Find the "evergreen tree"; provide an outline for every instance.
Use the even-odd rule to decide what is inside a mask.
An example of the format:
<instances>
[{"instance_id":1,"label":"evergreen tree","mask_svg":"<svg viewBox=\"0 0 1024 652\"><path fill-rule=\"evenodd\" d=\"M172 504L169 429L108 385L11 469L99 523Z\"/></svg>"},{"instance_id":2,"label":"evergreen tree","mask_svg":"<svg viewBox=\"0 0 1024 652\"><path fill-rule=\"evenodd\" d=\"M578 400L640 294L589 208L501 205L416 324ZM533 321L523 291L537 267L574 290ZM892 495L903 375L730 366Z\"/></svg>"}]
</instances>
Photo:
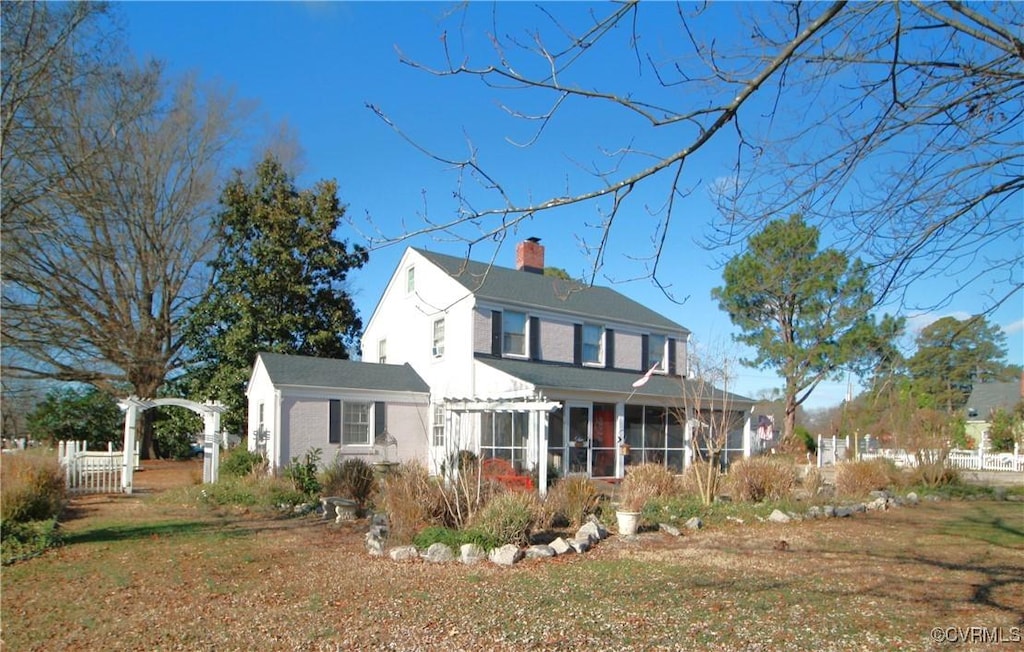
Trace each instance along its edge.
<instances>
[{"instance_id":1,"label":"evergreen tree","mask_svg":"<svg viewBox=\"0 0 1024 652\"><path fill-rule=\"evenodd\" d=\"M214 280L207 297L191 315L187 337L197 362L188 379L198 400L218 400L230 407L221 420L227 430L244 434L245 406L244 390L257 353L263 351L345 359L356 346L363 326L345 286L348 272L368 262L367 250L334 237L345 211L337 197L337 184L332 180L319 182L311 189L300 190L277 159L269 155L257 166L254 178L248 182L240 171L225 188L220 199L222 209L216 223L219 252L212 264Z\"/></svg>"}]
</instances>

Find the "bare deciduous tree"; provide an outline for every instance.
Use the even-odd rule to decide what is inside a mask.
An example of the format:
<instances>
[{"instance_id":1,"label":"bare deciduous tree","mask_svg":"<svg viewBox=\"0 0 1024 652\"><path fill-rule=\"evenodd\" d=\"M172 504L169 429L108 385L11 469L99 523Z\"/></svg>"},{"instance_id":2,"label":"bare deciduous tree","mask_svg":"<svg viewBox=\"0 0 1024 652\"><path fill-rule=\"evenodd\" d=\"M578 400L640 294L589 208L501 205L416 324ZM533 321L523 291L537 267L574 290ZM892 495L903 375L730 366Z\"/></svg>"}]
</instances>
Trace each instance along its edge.
<instances>
[{"instance_id":1,"label":"bare deciduous tree","mask_svg":"<svg viewBox=\"0 0 1024 652\"><path fill-rule=\"evenodd\" d=\"M209 223L221 162L240 114L230 95L203 89L189 76L170 88L158 63L136 68L116 56L94 60L94 50L66 35L99 28L100 15L72 5L57 7L33 3L8 3L4 8L4 60L39 67L4 75L3 101L3 314L4 373L19 377L84 382L111 393L130 391L142 397L155 397L161 384L181 363L180 319L204 288L207 271L201 266L210 248ZM147 423L142 454L152 455L151 424ZM79 75L77 64L90 69Z\"/></svg>"},{"instance_id":2,"label":"bare deciduous tree","mask_svg":"<svg viewBox=\"0 0 1024 652\"><path fill-rule=\"evenodd\" d=\"M377 105L369 107L422 152L457 171L453 217L429 220L400 234L378 234L382 243L426 233L449 233L473 243L501 237L520 223L546 213L571 220L577 234L593 227L587 242L596 275L617 234L640 228L651 232L652 250L625 252L643 260L644 273L671 295L662 253L673 242L671 226L685 217L687 195L707 185L722 209L708 243L732 248L773 218L799 211L872 266L875 297L880 303L904 299L909 283L958 274L949 296L967 287L984 288L993 309L1021 290L1018 247L1005 247L1006 239L1020 244L1020 195L1024 182L1024 146L1020 131L1024 92L1024 8L1016 3L891 3L613 3L606 9L568 5L536 7L536 25L513 26L503 7L465 5L451 20L457 27L442 34L440 64L402 54L402 62L444 78L475 78L493 92L506 115L533 133L509 125L507 149L483 151L468 133L467 154L453 155L423 143ZM564 168L556 156L545 157L545 177L565 180L564 189L518 187L521 165L513 177L497 170L521 148L542 146L549 133L577 120L580 106L602 106L602 119L630 127L597 134L593 149L563 152ZM706 157L711 142L733 150L731 172L713 180L704 179L710 160ZM471 45L482 24L490 28L491 53L482 55ZM592 219L580 218L582 207L593 208Z\"/></svg>"}]
</instances>

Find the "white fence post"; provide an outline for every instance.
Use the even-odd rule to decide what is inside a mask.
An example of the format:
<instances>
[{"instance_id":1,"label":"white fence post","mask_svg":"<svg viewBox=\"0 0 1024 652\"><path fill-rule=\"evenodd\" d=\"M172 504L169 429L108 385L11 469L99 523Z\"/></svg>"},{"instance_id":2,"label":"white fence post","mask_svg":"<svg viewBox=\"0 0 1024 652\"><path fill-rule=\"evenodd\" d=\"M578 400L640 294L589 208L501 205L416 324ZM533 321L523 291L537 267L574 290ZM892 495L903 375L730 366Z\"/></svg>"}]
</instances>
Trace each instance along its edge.
<instances>
[{"instance_id":1,"label":"white fence post","mask_svg":"<svg viewBox=\"0 0 1024 652\"><path fill-rule=\"evenodd\" d=\"M817 439L817 467L820 468L823 466L823 462L822 457L823 457L822 444L822 436L819 432Z\"/></svg>"}]
</instances>

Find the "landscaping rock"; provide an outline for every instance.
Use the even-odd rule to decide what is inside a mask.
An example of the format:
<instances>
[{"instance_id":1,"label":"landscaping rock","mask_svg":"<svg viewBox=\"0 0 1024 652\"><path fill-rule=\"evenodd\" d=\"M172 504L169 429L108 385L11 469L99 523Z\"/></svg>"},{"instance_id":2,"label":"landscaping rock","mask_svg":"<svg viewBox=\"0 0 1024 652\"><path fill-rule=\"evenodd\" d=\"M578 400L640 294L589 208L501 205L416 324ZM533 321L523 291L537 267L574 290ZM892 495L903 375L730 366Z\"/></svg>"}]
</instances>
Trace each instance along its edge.
<instances>
[{"instance_id":1,"label":"landscaping rock","mask_svg":"<svg viewBox=\"0 0 1024 652\"><path fill-rule=\"evenodd\" d=\"M596 525L592 522L587 522L577 530L574 539L587 539L592 544L599 542L602 538Z\"/></svg>"},{"instance_id":2,"label":"landscaping rock","mask_svg":"<svg viewBox=\"0 0 1024 652\"><path fill-rule=\"evenodd\" d=\"M812 506L807 510L806 517L812 519L817 519L823 516L821 508L818 506Z\"/></svg>"},{"instance_id":3,"label":"landscaping rock","mask_svg":"<svg viewBox=\"0 0 1024 652\"><path fill-rule=\"evenodd\" d=\"M488 554L489 560L493 563L504 566L511 566L522 559L524 555L523 551L513 544L507 544L498 548L492 549Z\"/></svg>"},{"instance_id":4,"label":"landscaping rock","mask_svg":"<svg viewBox=\"0 0 1024 652\"><path fill-rule=\"evenodd\" d=\"M726 520L730 522L733 522L741 525L745 523L744 519L738 517L732 516L726 516Z\"/></svg>"},{"instance_id":5,"label":"landscaping rock","mask_svg":"<svg viewBox=\"0 0 1024 652\"><path fill-rule=\"evenodd\" d=\"M592 540L588 537L581 538L575 538L568 543L576 553L586 553L592 546Z\"/></svg>"},{"instance_id":6,"label":"landscaping rock","mask_svg":"<svg viewBox=\"0 0 1024 652\"><path fill-rule=\"evenodd\" d=\"M867 510L867 506L863 503L859 503L852 506L853 512L856 513L865 513Z\"/></svg>"},{"instance_id":7,"label":"landscaping rock","mask_svg":"<svg viewBox=\"0 0 1024 652\"><path fill-rule=\"evenodd\" d=\"M450 547L441 542L437 542L430 545L424 553L423 557L426 561L436 563L442 563L454 561L455 556Z\"/></svg>"},{"instance_id":8,"label":"landscaping rock","mask_svg":"<svg viewBox=\"0 0 1024 652\"><path fill-rule=\"evenodd\" d=\"M852 517L854 513L854 508L847 506L842 507L834 508L834 516L838 518L845 518Z\"/></svg>"},{"instance_id":9,"label":"landscaping rock","mask_svg":"<svg viewBox=\"0 0 1024 652\"><path fill-rule=\"evenodd\" d=\"M608 538L610 534L604 524L594 515L590 514L587 518L587 523L592 523L596 528L600 541Z\"/></svg>"},{"instance_id":10,"label":"landscaping rock","mask_svg":"<svg viewBox=\"0 0 1024 652\"><path fill-rule=\"evenodd\" d=\"M698 530L702 528L703 524L702 520L698 517L694 516L687 520L685 524L685 528L692 530Z\"/></svg>"},{"instance_id":11,"label":"landscaping rock","mask_svg":"<svg viewBox=\"0 0 1024 652\"><path fill-rule=\"evenodd\" d=\"M874 490L868 493L874 499L882 498L887 500L890 496L890 493L885 490Z\"/></svg>"},{"instance_id":12,"label":"landscaping rock","mask_svg":"<svg viewBox=\"0 0 1024 652\"><path fill-rule=\"evenodd\" d=\"M888 509L888 500L885 496L876 497L876 498L866 505L867 510L874 511L884 511Z\"/></svg>"},{"instance_id":13,"label":"landscaping rock","mask_svg":"<svg viewBox=\"0 0 1024 652\"><path fill-rule=\"evenodd\" d=\"M525 550L525 558L528 559L547 558L557 556L554 550L551 546L542 544L532 545Z\"/></svg>"},{"instance_id":14,"label":"landscaping rock","mask_svg":"<svg viewBox=\"0 0 1024 652\"><path fill-rule=\"evenodd\" d=\"M833 518L837 516L836 506L832 505L825 505L822 509L823 515L827 518Z\"/></svg>"},{"instance_id":15,"label":"landscaping rock","mask_svg":"<svg viewBox=\"0 0 1024 652\"><path fill-rule=\"evenodd\" d=\"M574 548L560 536L549 544L551 548L555 551L556 555L562 555L570 552L574 552Z\"/></svg>"},{"instance_id":16,"label":"landscaping rock","mask_svg":"<svg viewBox=\"0 0 1024 652\"><path fill-rule=\"evenodd\" d=\"M459 560L464 564L474 564L482 561L487 558L487 553L480 545L473 543L466 543L461 546L460 551L460 556Z\"/></svg>"},{"instance_id":17,"label":"landscaping rock","mask_svg":"<svg viewBox=\"0 0 1024 652\"><path fill-rule=\"evenodd\" d=\"M392 560L401 562L414 560L419 558L419 554L415 546L407 545L409 546L401 546L393 548L388 552Z\"/></svg>"},{"instance_id":18,"label":"landscaping rock","mask_svg":"<svg viewBox=\"0 0 1024 652\"><path fill-rule=\"evenodd\" d=\"M778 509L774 509L772 513L768 516L768 521L775 523L788 523L792 520L789 516Z\"/></svg>"},{"instance_id":19,"label":"landscaping rock","mask_svg":"<svg viewBox=\"0 0 1024 652\"><path fill-rule=\"evenodd\" d=\"M660 531L664 532L672 536L677 537L681 535L681 533L679 529L669 524L665 523L659 523L659 527Z\"/></svg>"},{"instance_id":20,"label":"landscaping rock","mask_svg":"<svg viewBox=\"0 0 1024 652\"><path fill-rule=\"evenodd\" d=\"M375 556L382 556L384 553L385 546L383 538L377 535L372 531L366 534L366 546L370 555Z\"/></svg>"}]
</instances>

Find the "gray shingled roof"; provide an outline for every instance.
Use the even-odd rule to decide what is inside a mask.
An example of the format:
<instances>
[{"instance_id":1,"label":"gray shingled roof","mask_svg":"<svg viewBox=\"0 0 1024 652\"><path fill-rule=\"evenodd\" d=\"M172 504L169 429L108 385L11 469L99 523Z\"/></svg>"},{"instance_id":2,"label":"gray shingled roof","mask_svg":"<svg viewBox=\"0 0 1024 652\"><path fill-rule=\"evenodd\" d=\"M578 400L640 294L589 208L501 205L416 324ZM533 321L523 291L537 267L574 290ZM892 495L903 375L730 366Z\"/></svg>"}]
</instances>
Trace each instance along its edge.
<instances>
[{"instance_id":1,"label":"gray shingled roof","mask_svg":"<svg viewBox=\"0 0 1024 652\"><path fill-rule=\"evenodd\" d=\"M993 412L999 409L1010 411L1022 400L1021 391L1022 381L1013 381L1009 382L1000 382L980 383L974 385L966 407L968 411L976 409L977 416L968 418L988 420Z\"/></svg>"},{"instance_id":2,"label":"gray shingled roof","mask_svg":"<svg viewBox=\"0 0 1024 652\"><path fill-rule=\"evenodd\" d=\"M258 354L275 385L314 387L342 389L358 389L429 393L429 387L409 364L399 365L377 364L364 362L262 352Z\"/></svg>"},{"instance_id":3,"label":"gray shingled roof","mask_svg":"<svg viewBox=\"0 0 1024 652\"><path fill-rule=\"evenodd\" d=\"M517 360L493 358L479 356L475 358L480 362L545 390L557 389L616 393L628 396L633 390L632 383L641 377L642 373ZM695 388L690 381L676 377L653 375L649 381L635 392L634 397L639 400L644 398L673 399L681 402L684 395L692 396ZM725 398L737 407L742 409L753 403L752 399L713 388L711 398L718 404Z\"/></svg>"},{"instance_id":4,"label":"gray shingled roof","mask_svg":"<svg viewBox=\"0 0 1024 652\"><path fill-rule=\"evenodd\" d=\"M686 328L639 303L609 288L588 285L541 275L431 252L418 248L414 250L442 269L479 298L504 304L510 302L517 304L592 318L602 323L619 322L661 330L689 332Z\"/></svg>"}]
</instances>

